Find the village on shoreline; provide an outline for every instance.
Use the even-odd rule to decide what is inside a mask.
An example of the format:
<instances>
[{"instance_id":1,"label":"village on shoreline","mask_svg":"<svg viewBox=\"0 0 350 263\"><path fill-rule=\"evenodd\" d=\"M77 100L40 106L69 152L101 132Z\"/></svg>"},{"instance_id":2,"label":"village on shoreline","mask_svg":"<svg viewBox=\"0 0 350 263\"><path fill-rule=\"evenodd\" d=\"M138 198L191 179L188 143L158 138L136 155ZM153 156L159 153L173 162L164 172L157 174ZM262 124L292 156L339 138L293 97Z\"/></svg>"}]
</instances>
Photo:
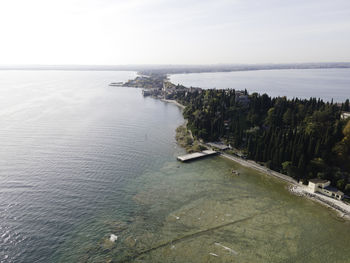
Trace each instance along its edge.
<instances>
[{"instance_id":1,"label":"village on shoreline","mask_svg":"<svg viewBox=\"0 0 350 263\"><path fill-rule=\"evenodd\" d=\"M295 195L305 197L329 208L336 211L339 216L344 219L350 220L350 205L343 201L344 194L337 189L329 186L329 181L316 179L310 180L309 185L304 185L302 181L298 181L291 177L268 168L252 160L248 160L245 155L236 149L232 150L231 146L222 142L206 143L193 137L191 131L186 129L186 123L177 129L177 140L186 151L191 152L198 152L206 149L215 150L221 156L231 160L241 165L255 170L282 180L288 183L288 190ZM183 110L186 107L173 98L175 93L180 91L188 93L197 92L201 93L203 90L197 87L186 87L182 85L176 85L170 82L166 74L153 74L150 76L140 75L135 78L124 83L111 83L110 86L116 86L142 88L142 93L145 97L150 96L168 103L173 103ZM243 91L236 91L237 98L242 103L246 103L248 99L247 94ZM350 113L344 111L341 118L348 118ZM186 136L191 138L188 142L184 142ZM189 145L194 145L197 147L186 147ZM347 199L350 197L344 195ZM230 151L225 151L230 148Z\"/></svg>"}]
</instances>

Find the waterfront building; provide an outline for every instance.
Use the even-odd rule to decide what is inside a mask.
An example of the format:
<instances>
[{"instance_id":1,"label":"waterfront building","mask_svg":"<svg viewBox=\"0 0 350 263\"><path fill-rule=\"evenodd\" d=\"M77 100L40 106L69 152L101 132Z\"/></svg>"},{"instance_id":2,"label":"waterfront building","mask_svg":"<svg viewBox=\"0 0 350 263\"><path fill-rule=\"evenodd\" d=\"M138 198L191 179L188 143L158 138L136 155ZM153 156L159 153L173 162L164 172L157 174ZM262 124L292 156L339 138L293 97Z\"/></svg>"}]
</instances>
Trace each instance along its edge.
<instances>
[{"instance_id":1,"label":"waterfront building","mask_svg":"<svg viewBox=\"0 0 350 263\"><path fill-rule=\"evenodd\" d=\"M222 151L223 151L231 148L227 145L221 142L208 142L207 145L212 146L210 147L216 148Z\"/></svg>"},{"instance_id":2,"label":"waterfront building","mask_svg":"<svg viewBox=\"0 0 350 263\"><path fill-rule=\"evenodd\" d=\"M330 186L330 181L316 178L314 179L310 179L308 184L308 188L314 193L316 192L321 193L330 197L331 197L335 198L339 200L343 199L344 195L345 194L337 189L337 188Z\"/></svg>"},{"instance_id":3,"label":"waterfront building","mask_svg":"<svg viewBox=\"0 0 350 263\"><path fill-rule=\"evenodd\" d=\"M341 115L341 119L346 119L350 117L350 112L342 112Z\"/></svg>"}]
</instances>

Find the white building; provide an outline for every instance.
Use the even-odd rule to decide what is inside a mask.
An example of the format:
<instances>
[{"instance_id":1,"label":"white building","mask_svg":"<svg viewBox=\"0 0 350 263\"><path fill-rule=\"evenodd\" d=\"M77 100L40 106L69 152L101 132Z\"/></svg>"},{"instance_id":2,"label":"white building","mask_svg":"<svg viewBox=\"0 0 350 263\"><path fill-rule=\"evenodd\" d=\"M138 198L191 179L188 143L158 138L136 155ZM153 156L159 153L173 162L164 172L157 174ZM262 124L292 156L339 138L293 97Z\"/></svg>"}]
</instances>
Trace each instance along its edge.
<instances>
[{"instance_id":1,"label":"white building","mask_svg":"<svg viewBox=\"0 0 350 263\"><path fill-rule=\"evenodd\" d=\"M315 178L317 179L311 179L309 180L308 187L313 193L318 192L328 196L331 197L341 200L343 198L344 194L344 193L338 190L337 188L330 186L330 181L319 179Z\"/></svg>"},{"instance_id":2,"label":"white building","mask_svg":"<svg viewBox=\"0 0 350 263\"><path fill-rule=\"evenodd\" d=\"M350 117L350 112L342 112L341 115L341 119L346 119Z\"/></svg>"},{"instance_id":3,"label":"white building","mask_svg":"<svg viewBox=\"0 0 350 263\"><path fill-rule=\"evenodd\" d=\"M231 148L227 145L221 142L208 142L207 145L212 146L210 147L216 148L223 151Z\"/></svg>"}]
</instances>

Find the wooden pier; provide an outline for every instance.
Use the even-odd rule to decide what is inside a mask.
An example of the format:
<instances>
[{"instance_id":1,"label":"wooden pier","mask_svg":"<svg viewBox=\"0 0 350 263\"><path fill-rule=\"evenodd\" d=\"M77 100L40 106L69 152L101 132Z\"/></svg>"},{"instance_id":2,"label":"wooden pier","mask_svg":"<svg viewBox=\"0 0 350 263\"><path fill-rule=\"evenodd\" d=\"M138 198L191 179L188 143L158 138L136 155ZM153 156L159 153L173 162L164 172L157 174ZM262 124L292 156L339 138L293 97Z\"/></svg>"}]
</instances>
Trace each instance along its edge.
<instances>
[{"instance_id":1,"label":"wooden pier","mask_svg":"<svg viewBox=\"0 0 350 263\"><path fill-rule=\"evenodd\" d=\"M177 159L178 160L182 162L185 162L209 156L217 154L217 152L212 150L205 150L205 151L193 153L181 156L178 156Z\"/></svg>"}]
</instances>

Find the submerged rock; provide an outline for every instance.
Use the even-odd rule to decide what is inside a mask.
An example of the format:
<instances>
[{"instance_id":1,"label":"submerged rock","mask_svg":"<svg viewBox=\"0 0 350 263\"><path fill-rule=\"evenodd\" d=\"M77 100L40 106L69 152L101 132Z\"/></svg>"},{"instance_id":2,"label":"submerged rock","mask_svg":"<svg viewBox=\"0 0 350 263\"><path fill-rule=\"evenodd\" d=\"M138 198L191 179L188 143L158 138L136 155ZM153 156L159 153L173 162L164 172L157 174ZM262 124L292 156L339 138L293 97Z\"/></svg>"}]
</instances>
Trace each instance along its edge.
<instances>
[{"instance_id":1,"label":"submerged rock","mask_svg":"<svg viewBox=\"0 0 350 263\"><path fill-rule=\"evenodd\" d=\"M113 234L111 234L109 239L112 243L113 242L117 241L118 238L119 237Z\"/></svg>"}]
</instances>

